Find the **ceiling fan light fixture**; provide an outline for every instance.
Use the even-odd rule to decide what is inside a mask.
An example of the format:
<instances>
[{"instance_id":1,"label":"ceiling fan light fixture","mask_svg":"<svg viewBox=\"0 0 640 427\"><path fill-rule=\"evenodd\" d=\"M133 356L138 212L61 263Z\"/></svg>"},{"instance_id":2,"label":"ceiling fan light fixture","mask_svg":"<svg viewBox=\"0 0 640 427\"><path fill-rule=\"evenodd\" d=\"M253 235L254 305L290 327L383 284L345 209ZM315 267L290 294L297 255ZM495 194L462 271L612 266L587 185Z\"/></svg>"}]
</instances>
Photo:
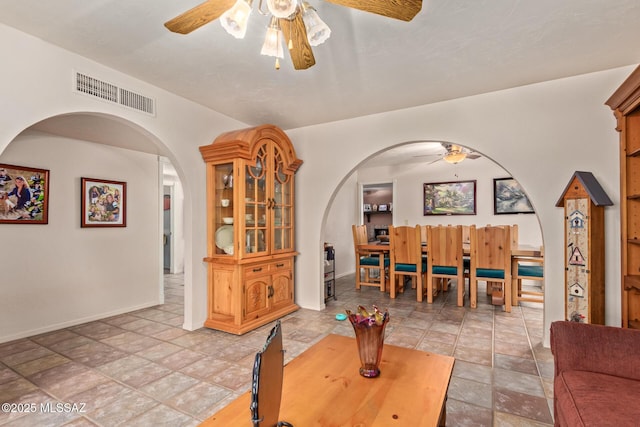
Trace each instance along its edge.
<instances>
[{"instance_id":1,"label":"ceiling fan light fixture","mask_svg":"<svg viewBox=\"0 0 640 427\"><path fill-rule=\"evenodd\" d=\"M467 154L463 152L459 151L451 151L446 154L443 159L448 163L453 164L459 163L460 162L464 160L467 156Z\"/></svg>"},{"instance_id":2,"label":"ceiling fan light fixture","mask_svg":"<svg viewBox=\"0 0 640 427\"><path fill-rule=\"evenodd\" d=\"M228 33L236 38L240 39L244 38L246 33L248 20L252 10L251 4L252 0L237 0L234 6L221 15L220 20L221 25Z\"/></svg>"},{"instance_id":3,"label":"ceiling fan light fixture","mask_svg":"<svg viewBox=\"0 0 640 427\"><path fill-rule=\"evenodd\" d=\"M327 24L319 17L316 10L307 2L303 0L302 5L302 16L307 32L307 37L311 46L317 46L325 42L330 37L331 31Z\"/></svg>"},{"instance_id":4,"label":"ceiling fan light fixture","mask_svg":"<svg viewBox=\"0 0 640 427\"><path fill-rule=\"evenodd\" d=\"M286 18L294 14L296 10L298 4L298 0L267 0L267 7L270 13L274 16L280 18Z\"/></svg>"},{"instance_id":5,"label":"ceiling fan light fixture","mask_svg":"<svg viewBox=\"0 0 640 427\"><path fill-rule=\"evenodd\" d=\"M261 51L262 55L270 56L278 58L284 58L284 51L282 45L283 35L277 17L271 17L270 23L267 29L264 42Z\"/></svg>"}]
</instances>

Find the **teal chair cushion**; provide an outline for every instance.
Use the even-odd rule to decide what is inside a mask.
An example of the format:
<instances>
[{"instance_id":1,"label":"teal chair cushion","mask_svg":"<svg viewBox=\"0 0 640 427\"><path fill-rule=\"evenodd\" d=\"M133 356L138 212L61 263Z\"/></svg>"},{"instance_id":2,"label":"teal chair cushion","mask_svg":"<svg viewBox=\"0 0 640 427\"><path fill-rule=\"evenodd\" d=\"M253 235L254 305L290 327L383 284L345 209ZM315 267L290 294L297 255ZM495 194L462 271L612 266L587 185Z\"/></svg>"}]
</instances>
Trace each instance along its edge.
<instances>
[{"instance_id":1,"label":"teal chair cushion","mask_svg":"<svg viewBox=\"0 0 640 427\"><path fill-rule=\"evenodd\" d=\"M380 262L380 260L378 256L368 256L364 257L360 257L360 263L361 265L372 266L379 266ZM388 267L390 263L389 258L385 257L384 260L384 267Z\"/></svg>"},{"instance_id":2,"label":"teal chair cushion","mask_svg":"<svg viewBox=\"0 0 640 427\"><path fill-rule=\"evenodd\" d=\"M432 269L432 273L434 274L445 275L449 275L453 276L457 275L457 269L456 267L448 266L433 266Z\"/></svg>"},{"instance_id":3,"label":"teal chair cushion","mask_svg":"<svg viewBox=\"0 0 640 427\"><path fill-rule=\"evenodd\" d=\"M523 276L536 277L543 278L543 266L539 265L526 265L518 264L518 276Z\"/></svg>"},{"instance_id":4,"label":"teal chair cushion","mask_svg":"<svg viewBox=\"0 0 640 427\"><path fill-rule=\"evenodd\" d=\"M492 269L476 269L476 276L479 278L500 279L504 279L504 270Z\"/></svg>"},{"instance_id":5,"label":"teal chair cushion","mask_svg":"<svg viewBox=\"0 0 640 427\"><path fill-rule=\"evenodd\" d=\"M398 272L410 272L415 273L416 271L416 265L414 264L409 264L397 263L395 266L395 270ZM426 271L427 265L426 261L424 260L423 259L422 266L422 271Z\"/></svg>"}]
</instances>

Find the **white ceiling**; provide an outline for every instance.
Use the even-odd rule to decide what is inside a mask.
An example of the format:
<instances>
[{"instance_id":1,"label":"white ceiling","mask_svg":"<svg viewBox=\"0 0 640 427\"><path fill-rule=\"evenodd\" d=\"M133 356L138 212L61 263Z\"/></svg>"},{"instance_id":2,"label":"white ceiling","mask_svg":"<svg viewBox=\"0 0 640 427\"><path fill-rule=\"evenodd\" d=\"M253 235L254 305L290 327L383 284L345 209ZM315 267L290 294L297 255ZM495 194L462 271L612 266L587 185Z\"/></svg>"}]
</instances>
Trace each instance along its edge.
<instances>
[{"instance_id":1,"label":"white ceiling","mask_svg":"<svg viewBox=\"0 0 640 427\"><path fill-rule=\"evenodd\" d=\"M202 0L1 0L0 5L0 22L16 28L206 106L250 125L269 123L288 129L398 109L616 67L640 63L640 0L424 0L423 9L413 21L406 23L316 0L308 0L332 29L331 39L315 49L316 65L308 70L294 71L287 57L278 72L272 58L259 55L267 19L254 10L246 38L238 40L228 35L216 20L186 36L171 33L163 26L164 22L198 4Z\"/></svg>"}]
</instances>

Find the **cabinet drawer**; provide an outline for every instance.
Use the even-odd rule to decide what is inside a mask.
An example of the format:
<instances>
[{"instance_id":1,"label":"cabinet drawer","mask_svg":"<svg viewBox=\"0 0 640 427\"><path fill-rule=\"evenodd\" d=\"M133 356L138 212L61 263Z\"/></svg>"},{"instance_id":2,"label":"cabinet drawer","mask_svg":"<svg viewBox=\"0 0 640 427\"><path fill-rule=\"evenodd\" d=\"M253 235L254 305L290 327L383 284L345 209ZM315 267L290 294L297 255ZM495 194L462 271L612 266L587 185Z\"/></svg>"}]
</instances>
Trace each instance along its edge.
<instances>
[{"instance_id":1,"label":"cabinet drawer","mask_svg":"<svg viewBox=\"0 0 640 427\"><path fill-rule=\"evenodd\" d=\"M263 264L258 264L247 266L243 268L243 275L245 279L248 279L259 276L269 274L269 263Z\"/></svg>"},{"instance_id":2,"label":"cabinet drawer","mask_svg":"<svg viewBox=\"0 0 640 427\"><path fill-rule=\"evenodd\" d=\"M292 268L292 260L290 259L284 259L282 260L276 261L269 264L269 268L270 272L273 272L285 270L291 270Z\"/></svg>"}]
</instances>

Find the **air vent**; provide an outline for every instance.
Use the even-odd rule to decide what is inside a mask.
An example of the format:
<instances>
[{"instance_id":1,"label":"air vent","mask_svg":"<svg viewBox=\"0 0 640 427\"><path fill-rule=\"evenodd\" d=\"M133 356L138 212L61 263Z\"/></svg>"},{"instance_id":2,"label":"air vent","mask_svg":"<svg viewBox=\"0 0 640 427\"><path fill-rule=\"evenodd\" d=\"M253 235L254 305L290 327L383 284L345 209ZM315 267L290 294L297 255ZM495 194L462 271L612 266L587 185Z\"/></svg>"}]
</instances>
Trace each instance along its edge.
<instances>
[{"instance_id":1,"label":"air vent","mask_svg":"<svg viewBox=\"0 0 640 427\"><path fill-rule=\"evenodd\" d=\"M103 100L119 104L151 115L155 115L155 103L153 99L109 83L81 73L76 73L75 86L75 90L80 93L99 98Z\"/></svg>"}]
</instances>

